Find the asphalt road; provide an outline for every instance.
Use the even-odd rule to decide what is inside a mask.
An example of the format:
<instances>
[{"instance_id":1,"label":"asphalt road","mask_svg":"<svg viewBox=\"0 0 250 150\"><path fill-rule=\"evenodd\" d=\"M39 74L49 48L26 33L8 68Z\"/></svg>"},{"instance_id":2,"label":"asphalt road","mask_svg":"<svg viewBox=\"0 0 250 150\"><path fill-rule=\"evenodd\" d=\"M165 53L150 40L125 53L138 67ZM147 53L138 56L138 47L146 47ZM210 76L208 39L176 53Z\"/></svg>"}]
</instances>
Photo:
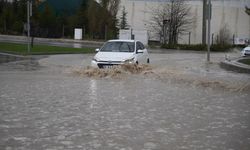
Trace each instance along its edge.
<instances>
[{"instance_id":1,"label":"asphalt road","mask_svg":"<svg viewBox=\"0 0 250 150\"><path fill-rule=\"evenodd\" d=\"M89 65L93 55L57 55L41 58L37 61L30 60L0 64L0 149L13 150L11 149L26 150L43 149L54 150L67 149L78 150L164 150L168 149L175 150L191 150L195 149L200 150L208 149L219 150L248 150L250 146L250 91L250 75L225 71L218 66L219 61L224 59L224 53L213 53L211 59L213 63L205 64L205 53L171 51L164 54L151 54L151 64L153 69L148 73L132 74L127 73L114 78L108 76L104 78L80 76L73 73L75 69L82 70ZM236 57L239 53L229 53L231 57Z\"/></svg>"}]
</instances>

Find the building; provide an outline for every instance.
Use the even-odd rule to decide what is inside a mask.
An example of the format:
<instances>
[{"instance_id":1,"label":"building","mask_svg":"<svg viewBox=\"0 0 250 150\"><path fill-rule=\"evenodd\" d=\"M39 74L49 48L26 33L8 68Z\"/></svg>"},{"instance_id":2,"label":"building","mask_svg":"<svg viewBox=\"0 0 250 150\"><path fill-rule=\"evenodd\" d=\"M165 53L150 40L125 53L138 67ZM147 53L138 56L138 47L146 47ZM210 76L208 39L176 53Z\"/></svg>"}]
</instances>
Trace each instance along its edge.
<instances>
[{"instance_id":1,"label":"building","mask_svg":"<svg viewBox=\"0 0 250 150\"><path fill-rule=\"evenodd\" d=\"M250 39L250 16L245 13L245 8L246 6L250 7L250 0L212 0L212 9L211 32L211 41L215 41L221 30L226 28L229 33L231 42L233 38L238 39ZM148 24L152 16L152 9L169 2L169 0L121 0L121 7L125 6L127 13L127 17L128 23L133 30L148 30ZM193 15L194 19L192 26L190 30L186 35L182 35L178 40L179 43L185 44L189 43L189 36L191 44L197 44L202 43L202 27L203 5L203 0L186 0L187 6L191 7L191 14ZM160 41L160 36L153 33L149 33L149 40ZM117 13L120 17L121 12Z\"/></svg>"}]
</instances>

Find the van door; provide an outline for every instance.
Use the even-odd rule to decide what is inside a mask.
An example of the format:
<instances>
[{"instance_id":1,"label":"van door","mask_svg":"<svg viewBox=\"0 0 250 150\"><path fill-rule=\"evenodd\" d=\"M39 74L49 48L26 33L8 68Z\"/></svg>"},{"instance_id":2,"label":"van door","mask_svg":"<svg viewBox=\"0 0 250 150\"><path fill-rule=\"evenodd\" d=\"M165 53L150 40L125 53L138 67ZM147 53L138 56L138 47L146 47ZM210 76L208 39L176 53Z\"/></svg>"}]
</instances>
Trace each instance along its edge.
<instances>
[{"instance_id":1,"label":"van door","mask_svg":"<svg viewBox=\"0 0 250 150\"><path fill-rule=\"evenodd\" d=\"M136 55L138 63L144 63L143 60L143 47L140 46L142 45L138 42L136 42ZM142 52L138 52L138 50L142 50Z\"/></svg>"}]
</instances>

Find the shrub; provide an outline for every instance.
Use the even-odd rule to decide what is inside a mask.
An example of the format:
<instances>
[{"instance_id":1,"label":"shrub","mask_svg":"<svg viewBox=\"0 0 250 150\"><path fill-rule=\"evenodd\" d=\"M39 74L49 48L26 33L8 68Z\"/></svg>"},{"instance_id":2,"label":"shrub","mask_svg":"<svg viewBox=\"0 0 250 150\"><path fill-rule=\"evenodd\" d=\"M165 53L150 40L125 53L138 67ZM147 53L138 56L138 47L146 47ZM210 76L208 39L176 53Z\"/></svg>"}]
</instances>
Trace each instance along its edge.
<instances>
[{"instance_id":1,"label":"shrub","mask_svg":"<svg viewBox=\"0 0 250 150\"><path fill-rule=\"evenodd\" d=\"M217 45L212 45L211 47L211 51L218 52L227 51L231 49L232 48L234 47L231 45L227 45L215 44Z\"/></svg>"},{"instance_id":2,"label":"shrub","mask_svg":"<svg viewBox=\"0 0 250 150\"><path fill-rule=\"evenodd\" d=\"M177 45L165 44L161 46L161 48L170 49L177 49Z\"/></svg>"},{"instance_id":3,"label":"shrub","mask_svg":"<svg viewBox=\"0 0 250 150\"><path fill-rule=\"evenodd\" d=\"M193 45L192 43L192 45L184 44L182 45L178 45L179 48L183 50L190 50L201 51L206 50L206 45L200 44Z\"/></svg>"},{"instance_id":4,"label":"shrub","mask_svg":"<svg viewBox=\"0 0 250 150\"><path fill-rule=\"evenodd\" d=\"M164 44L166 45L162 45L161 47L167 49L176 49L187 50L202 51L206 51L207 49L207 45L199 44L190 44L192 45L184 44L172 45ZM216 52L226 51L231 50L229 49L234 47L231 45L223 45L217 44L215 45L211 45L211 46L210 50Z\"/></svg>"}]
</instances>

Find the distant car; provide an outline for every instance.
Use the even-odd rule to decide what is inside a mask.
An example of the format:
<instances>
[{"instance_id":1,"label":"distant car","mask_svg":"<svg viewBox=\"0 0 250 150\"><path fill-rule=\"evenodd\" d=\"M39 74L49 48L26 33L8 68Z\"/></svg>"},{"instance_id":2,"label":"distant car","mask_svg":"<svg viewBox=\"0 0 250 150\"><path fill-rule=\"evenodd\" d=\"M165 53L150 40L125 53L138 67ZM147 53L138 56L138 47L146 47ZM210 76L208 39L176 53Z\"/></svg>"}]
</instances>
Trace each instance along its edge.
<instances>
[{"instance_id":1,"label":"distant car","mask_svg":"<svg viewBox=\"0 0 250 150\"><path fill-rule=\"evenodd\" d=\"M241 51L241 55L244 56L250 56L250 45L246 47Z\"/></svg>"},{"instance_id":2,"label":"distant car","mask_svg":"<svg viewBox=\"0 0 250 150\"><path fill-rule=\"evenodd\" d=\"M91 62L91 66L95 67L104 68L109 68L115 65L126 64L124 63L135 64L145 64L150 62L148 51L140 41L132 40L109 40L109 41L105 43L101 49L96 49L97 53L94 57Z\"/></svg>"}]
</instances>

